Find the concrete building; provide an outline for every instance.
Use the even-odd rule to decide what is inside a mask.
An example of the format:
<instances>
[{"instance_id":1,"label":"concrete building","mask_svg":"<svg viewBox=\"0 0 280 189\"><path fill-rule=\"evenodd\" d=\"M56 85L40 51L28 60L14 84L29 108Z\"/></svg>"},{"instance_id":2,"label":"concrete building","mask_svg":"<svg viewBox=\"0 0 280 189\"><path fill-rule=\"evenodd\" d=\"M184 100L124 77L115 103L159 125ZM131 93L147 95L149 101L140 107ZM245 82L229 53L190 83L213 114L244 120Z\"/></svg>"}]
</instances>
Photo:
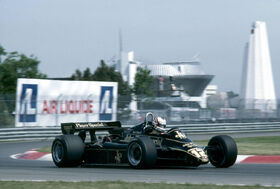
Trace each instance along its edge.
<instances>
[{"instance_id":1,"label":"concrete building","mask_svg":"<svg viewBox=\"0 0 280 189\"><path fill-rule=\"evenodd\" d=\"M153 84L153 87L158 96L179 96L184 94L190 97L200 97L203 93L205 89L210 82L214 76L206 74L202 68L200 62L196 61L188 61L184 62L174 62L152 65L147 65L147 68L152 71L150 74L156 78Z\"/></svg>"},{"instance_id":2,"label":"concrete building","mask_svg":"<svg viewBox=\"0 0 280 189\"><path fill-rule=\"evenodd\" d=\"M207 104L206 100L209 92L212 93L216 93L217 87L213 86L206 90L206 88L213 78L214 76L205 73L199 61L172 62L159 64L148 65L134 60L134 53L132 52L126 53L122 52L121 61L118 62L117 68L122 74L124 79L132 86L134 82L135 75L137 71L137 67L144 67L151 71L150 75L154 77L154 80L152 84L152 88L155 96L152 99L153 103L151 103L151 99L147 98L143 99L142 102L136 102L135 95L129 107L132 112L150 110L157 113L159 115L164 115L168 117L167 112L181 115L182 119L172 115L173 118L179 120L185 119L186 120L191 119L191 117L198 117L200 107L201 108L206 108Z\"/></svg>"},{"instance_id":3,"label":"concrete building","mask_svg":"<svg viewBox=\"0 0 280 189\"><path fill-rule=\"evenodd\" d=\"M137 61L134 60L134 53L133 51L127 52L122 52L124 51L120 52L121 56L119 60L117 61L116 70L120 72L122 74L124 81L127 81L130 86L133 86L135 79L134 80L137 71L137 67L141 65L141 63Z\"/></svg>"},{"instance_id":4,"label":"concrete building","mask_svg":"<svg viewBox=\"0 0 280 189\"><path fill-rule=\"evenodd\" d=\"M277 104L274 86L273 75L272 71L269 47L267 35L266 24L265 22L257 21L253 23L248 44L246 44L244 58L243 70L240 96L243 100L244 109L258 110L263 111L272 111L277 109Z\"/></svg>"}]
</instances>

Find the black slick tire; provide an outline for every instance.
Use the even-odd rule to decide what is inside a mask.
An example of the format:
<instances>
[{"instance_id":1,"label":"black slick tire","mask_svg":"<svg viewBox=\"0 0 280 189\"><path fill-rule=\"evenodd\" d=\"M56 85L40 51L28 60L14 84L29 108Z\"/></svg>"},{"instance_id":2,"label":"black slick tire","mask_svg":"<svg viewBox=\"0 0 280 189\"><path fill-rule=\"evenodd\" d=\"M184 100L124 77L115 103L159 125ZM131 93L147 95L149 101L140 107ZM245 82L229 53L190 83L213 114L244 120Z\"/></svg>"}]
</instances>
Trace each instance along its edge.
<instances>
[{"instance_id":1,"label":"black slick tire","mask_svg":"<svg viewBox=\"0 0 280 189\"><path fill-rule=\"evenodd\" d=\"M212 165L218 168L227 168L233 165L235 162L236 161L238 152L236 143L235 143L234 139L229 136L225 135L219 135L219 136L212 137L208 143L208 147L207 154L208 152L208 157Z\"/></svg>"},{"instance_id":2,"label":"black slick tire","mask_svg":"<svg viewBox=\"0 0 280 189\"><path fill-rule=\"evenodd\" d=\"M85 145L80 137L76 135L62 135L57 137L56 137L52 144L52 155L53 161L57 167L75 167L81 165L84 153L85 147Z\"/></svg>"},{"instance_id":3,"label":"black slick tire","mask_svg":"<svg viewBox=\"0 0 280 189\"><path fill-rule=\"evenodd\" d=\"M155 165L157 158L157 151L154 142L148 137L142 136L144 137L141 137L137 138L129 143L127 151L127 156L129 165L134 168L151 168Z\"/></svg>"}]
</instances>

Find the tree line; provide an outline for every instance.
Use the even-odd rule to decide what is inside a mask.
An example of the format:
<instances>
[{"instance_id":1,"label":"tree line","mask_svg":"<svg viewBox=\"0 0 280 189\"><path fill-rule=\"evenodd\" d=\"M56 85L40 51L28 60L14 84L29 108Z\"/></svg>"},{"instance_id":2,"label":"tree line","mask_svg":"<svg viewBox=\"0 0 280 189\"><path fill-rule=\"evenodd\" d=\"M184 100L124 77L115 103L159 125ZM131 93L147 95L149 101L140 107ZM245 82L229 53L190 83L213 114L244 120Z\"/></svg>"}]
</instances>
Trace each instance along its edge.
<instances>
[{"instance_id":1,"label":"tree line","mask_svg":"<svg viewBox=\"0 0 280 189\"><path fill-rule=\"evenodd\" d=\"M3 125L8 124L15 119L11 116L15 109L15 102L16 94L17 78L26 78L49 79L47 75L39 71L39 66L40 62L36 56L32 55L28 56L21 53L15 51L11 52L7 52L4 47L0 45L0 126ZM122 112L118 115L124 115L124 111L128 111L127 108L131 100L133 93L138 97L143 96L153 96L151 86L154 77L150 76L150 71L145 68L138 67L135 78L135 82L134 86L129 86L127 82L123 80L123 78L120 72L116 71L114 66L110 66L106 64L104 60L101 60L99 66L92 72L89 67L82 71L78 69L69 77L69 80L92 81L111 81L118 82L118 107Z\"/></svg>"}]
</instances>

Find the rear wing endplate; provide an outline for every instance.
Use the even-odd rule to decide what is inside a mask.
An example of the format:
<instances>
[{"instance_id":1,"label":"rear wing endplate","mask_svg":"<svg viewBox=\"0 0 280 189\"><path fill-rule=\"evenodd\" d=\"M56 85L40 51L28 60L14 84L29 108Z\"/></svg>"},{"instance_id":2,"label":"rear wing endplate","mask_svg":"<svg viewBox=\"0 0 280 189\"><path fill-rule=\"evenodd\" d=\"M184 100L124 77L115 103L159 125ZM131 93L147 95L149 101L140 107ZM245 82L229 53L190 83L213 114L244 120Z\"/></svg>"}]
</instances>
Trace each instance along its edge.
<instances>
[{"instance_id":1,"label":"rear wing endplate","mask_svg":"<svg viewBox=\"0 0 280 189\"><path fill-rule=\"evenodd\" d=\"M63 134L73 134L77 131L82 131L99 130L110 130L116 128L120 128L121 126L121 125L120 121L116 121L112 122L79 122L65 123L61 123L61 129Z\"/></svg>"}]
</instances>

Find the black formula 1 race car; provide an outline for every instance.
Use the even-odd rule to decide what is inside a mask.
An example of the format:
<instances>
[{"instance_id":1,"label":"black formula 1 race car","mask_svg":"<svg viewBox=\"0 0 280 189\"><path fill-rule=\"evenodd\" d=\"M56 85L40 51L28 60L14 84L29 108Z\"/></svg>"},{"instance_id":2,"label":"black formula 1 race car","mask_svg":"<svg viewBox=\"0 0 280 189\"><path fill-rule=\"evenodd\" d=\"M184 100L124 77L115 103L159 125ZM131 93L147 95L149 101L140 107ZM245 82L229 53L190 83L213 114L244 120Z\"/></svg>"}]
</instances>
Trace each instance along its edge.
<instances>
[{"instance_id":1,"label":"black formula 1 race car","mask_svg":"<svg viewBox=\"0 0 280 189\"><path fill-rule=\"evenodd\" d=\"M52 144L52 157L56 166L61 167L72 167L89 164L128 164L134 168L151 168L155 166L191 166L196 167L200 165L210 163L216 167L221 168L226 168L231 166L235 163L237 156L237 147L235 142L230 136L222 135L211 138L207 146L202 147L195 144L178 128L172 128L160 133L154 131L153 116L150 112L143 123L130 128L122 128L120 121L112 122L90 122L68 123L62 123L61 127L63 135L56 137ZM97 133L101 132L102 136ZM104 135L105 131L108 134Z\"/></svg>"}]
</instances>

